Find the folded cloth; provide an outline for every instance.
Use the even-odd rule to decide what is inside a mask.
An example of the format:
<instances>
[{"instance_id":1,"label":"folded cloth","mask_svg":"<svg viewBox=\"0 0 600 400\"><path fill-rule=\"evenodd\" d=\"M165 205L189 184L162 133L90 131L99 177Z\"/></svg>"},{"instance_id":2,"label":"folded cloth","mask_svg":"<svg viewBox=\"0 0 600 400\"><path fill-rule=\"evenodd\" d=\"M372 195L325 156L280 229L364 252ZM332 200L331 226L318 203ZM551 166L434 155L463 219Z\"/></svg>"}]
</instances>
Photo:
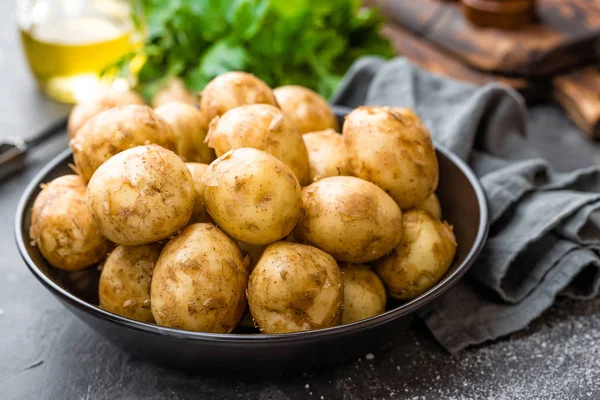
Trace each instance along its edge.
<instances>
[{"instance_id":1,"label":"folded cloth","mask_svg":"<svg viewBox=\"0 0 600 400\"><path fill-rule=\"evenodd\" d=\"M439 342L451 352L514 332L523 328L550 306L558 294L584 299L597 296L600 286L600 193L600 168L593 167L565 173L555 172L525 139L527 123L526 107L520 95L511 89L497 84L479 87L433 75L400 58L388 61L366 56L352 66L333 99L334 104L351 107L362 105L386 105L413 108L431 132L434 140L467 160L480 179L487 195L491 221L490 235L482 253L471 268L469 275L420 316Z\"/></svg>"}]
</instances>

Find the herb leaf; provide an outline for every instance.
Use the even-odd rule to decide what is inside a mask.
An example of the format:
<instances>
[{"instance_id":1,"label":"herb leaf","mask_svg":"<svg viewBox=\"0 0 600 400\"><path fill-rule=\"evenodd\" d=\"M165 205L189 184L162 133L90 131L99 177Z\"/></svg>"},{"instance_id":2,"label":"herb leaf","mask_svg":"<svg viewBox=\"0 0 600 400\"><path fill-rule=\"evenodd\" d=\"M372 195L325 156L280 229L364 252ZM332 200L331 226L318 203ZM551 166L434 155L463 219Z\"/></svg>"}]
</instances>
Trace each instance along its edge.
<instances>
[{"instance_id":1,"label":"herb leaf","mask_svg":"<svg viewBox=\"0 0 600 400\"><path fill-rule=\"evenodd\" d=\"M135 21L146 21L147 42L136 54L127 55L108 71L118 71L137 84L138 91L150 98L170 76L181 76L190 90L199 91L215 76L231 70L243 70L253 73L273 87L288 84L298 84L314 89L327 98L332 95L345 71L356 58L368 54L390 57L394 54L389 43L378 34L382 21L376 10L362 8L359 0L136 0L134 10L138 11ZM141 68L129 68L129 62L145 60ZM130 76L133 69L136 73L135 77Z\"/></svg>"}]
</instances>

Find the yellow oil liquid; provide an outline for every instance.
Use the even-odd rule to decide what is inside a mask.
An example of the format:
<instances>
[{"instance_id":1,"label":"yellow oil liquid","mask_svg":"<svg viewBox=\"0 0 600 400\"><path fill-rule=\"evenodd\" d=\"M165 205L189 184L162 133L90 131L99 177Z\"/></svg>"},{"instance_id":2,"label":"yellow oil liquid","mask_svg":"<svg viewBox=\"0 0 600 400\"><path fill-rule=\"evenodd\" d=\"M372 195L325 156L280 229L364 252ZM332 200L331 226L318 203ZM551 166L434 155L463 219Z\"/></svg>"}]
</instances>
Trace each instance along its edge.
<instances>
[{"instance_id":1,"label":"yellow oil liquid","mask_svg":"<svg viewBox=\"0 0 600 400\"><path fill-rule=\"evenodd\" d=\"M48 20L33 26L26 30L20 29L24 50L31 69L43 91L51 97L59 101L73 103L80 101L99 89L100 84L99 73L106 67L117 60L123 55L133 50L135 46L131 24L127 21L121 21L104 15L83 15Z\"/></svg>"}]
</instances>

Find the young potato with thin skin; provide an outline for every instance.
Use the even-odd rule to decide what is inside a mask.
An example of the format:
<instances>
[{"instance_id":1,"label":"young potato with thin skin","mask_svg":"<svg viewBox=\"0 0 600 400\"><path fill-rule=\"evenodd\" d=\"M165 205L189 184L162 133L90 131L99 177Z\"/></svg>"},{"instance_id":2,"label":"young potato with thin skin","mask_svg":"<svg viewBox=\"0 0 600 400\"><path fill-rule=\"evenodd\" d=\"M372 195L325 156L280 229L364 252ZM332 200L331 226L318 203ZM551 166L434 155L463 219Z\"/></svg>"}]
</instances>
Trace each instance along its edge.
<instances>
[{"instance_id":1,"label":"young potato with thin skin","mask_svg":"<svg viewBox=\"0 0 600 400\"><path fill-rule=\"evenodd\" d=\"M97 115L82 126L70 143L77 172L88 182L95 170L112 156L130 148L146 144L156 144L170 150L175 150L175 135L169 124L160 117L148 106L136 105L129 105L112 108Z\"/></svg>"},{"instance_id":2,"label":"young potato with thin skin","mask_svg":"<svg viewBox=\"0 0 600 400\"><path fill-rule=\"evenodd\" d=\"M232 149L249 147L264 151L275 157L291 168L301 184L309 184L309 162L307 150L300 132L287 116L283 114L281 110L273 106L264 104L253 104L236 108L227 112L219 118L213 119L210 125L207 139L209 146L215 149L216 155L220 156Z\"/></svg>"},{"instance_id":3,"label":"young potato with thin skin","mask_svg":"<svg viewBox=\"0 0 600 400\"><path fill-rule=\"evenodd\" d=\"M308 133L302 136L308 151L310 174L310 182L314 181L318 179L333 176L338 176L349 175L349 171L347 167L347 157L342 135L331 129Z\"/></svg>"},{"instance_id":4,"label":"young potato with thin skin","mask_svg":"<svg viewBox=\"0 0 600 400\"><path fill-rule=\"evenodd\" d=\"M389 295L398 299L405 300L415 298L428 290L440 281L452 263L456 252L457 245L452 226L445 222L438 221L427 212L420 210L411 210L404 213L403 230L404 239L390 254L374 262L372 266L383 282Z\"/></svg>"},{"instance_id":5,"label":"young potato with thin skin","mask_svg":"<svg viewBox=\"0 0 600 400\"><path fill-rule=\"evenodd\" d=\"M420 124L423 125L423 124L421 120L415 113L412 109L403 107L391 107L392 110L396 113L402 116L402 117L412 121L416 124ZM423 133L430 137L430 132L423 126Z\"/></svg>"},{"instance_id":6,"label":"young potato with thin skin","mask_svg":"<svg viewBox=\"0 0 600 400\"><path fill-rule=\"evenodd\" d=\"M118 106L134 104L145 105L144 99L139 95L132 91L126 91L120 92L112 90L105 90L100 92L88 99L81 102L74 107L69 115L67 129L70 140L74 137L76 133L87 121L105 110Z\"/></svg>"},{"instance_id":7,"label":"young potato with thin skin","mask_svg":"<svg viewBox=\"0 0 600 400\"><path fill-rule=\"evenodd\" d=\"M154 268L162 248L156 244L138 246L118 246L110 254L104 264L101 272L98 291L99 295L100 307L106 311L142 322L153 323L154 319L150 306L150 287Z\"/></svg>"},{"instance_id":8,"label":"young potato with thin skin","mask_svg":"<svg viewBox=\"0 0 600 400\"><path fill-rule=\"evenodd\" d=\"M374 183L391 195L401 209L411 209L425 201L437 188L439 178L437 157L428 131L413 112L407 109L384 107L359 107L347 115L343 128L343 135L348 157L348 166L351 174Z\"/></svg>"},{"instance_id":9,"label":"young potato with thin skin","mask_svg":"<svg viewBox=\"0 0 600 400\"><path fill-rule=\"evenodd\" d=\"M281 241L268 246L250 276L247 292L248 301L253 318L263 333L287 333L326 328L339 325L342 313L344 292L341 274L336 262L331 256L315 247Z\"/></svg>"},{"instance_id":10,"label":"young potato with thin skin","mask_svg":"<svg viewBox=\"0 0 600 400\"><path fill-rule=\"evenodd\" d=\"M46 184L42 185L42 190L38 195L32 208L32 218L29 235L47 261L54 267L68 271L74 271L82 269L101 261L109 251L110 242L101 235L99 230L86 208L86 185L82 178L76 175L66 175L57 178Z\"/></svg>"},{"instance_id":11,"label":"young potato with thin skin","mask_svg":"<svg viewBox=\"0 0 600 400\"><path fill-rule=\"evenodd\" d=\"M274 94L280 107L284 112L300 130L303 134L306 133L330 129L337 131L339 128L337 119L328 102L319 94L308 88L296 85L287 85L274 89Z\"/></svg>"},{"instance_id":12,"label":"young potato with thin skin","mask_svg":"<svg viewBox=\"0 0 600 400\"><path fill-rule=\"evenodd\" d=\"M302 189L302 210L294 232L295 239L310 244L327 252L340 262L361 263L372 261L385 255L399 243L402 237L402 213L397 204L382 189L367 181L354 177L340 176L324 178Z\"/></svg>"},{"instance_id":13,"label":"young potato with thin skin","mask_svg":"<svg viewBox=\"0 0 600 400\"><path fill-rule=\"evenodd\" d=\"M437 197L435 193L431 194L424 202L414 208L416 209L425 211L429 213L438 220L442 220L442 211L441 206Z\"/></svg>"},{"instance_id":14,"label":"young potato with thin skin","mask_svg":"<svg viewBox=\"0 0 600 400\"><path fill-rule=\"evenodd\" d=\"M214 117L223 115L230 110L244 105L255 104L269 104L277 107L278 104L271 88L264 82L255 76L246 72L236 71L232 71L220 75L209 82L201 93L200 108L205 114L210 122Z\"/></svg>"},{"instance_id":15,"label":"young potato with thin skin","mask_svg":"<svg viewBox=\"0 0 600 400\"><path fill-rule=\"evenodd\" d=\"M274 157L262 151L251 148L242 148L230 151L213 162L204 173L203 181L205 186L203 196L206 209L220 228L235 240L254 245L263 245L282 239L292 231L298 219L301 205L301 188L295 176L287 166Z\"/></svg>"},{"instance_id":16,"label":"young potato with thin skin","mask_svg":"<svg viewBox=\"0 0 600 400\"><path fill-rule=\"evenodd\" d=\"M229 333L238 325L246 306L245 290L248 280L248 267L249 259L243 257L242 253L233 240L214 225L209 223L191 224L166 244L156 264L151 286L151 306L154 317L158 325L174 328L206 332Z\"/></svg>"},{"instance_id":17,"label":"young potato with thin skin","mask_svg":"<svg viewBox=\"0 0 600 400\"><path fill-rule=\"evenodd\" d=\"M170 78L169 81L157 91L152 100L152 107L157 108L165 104L172 102L178 102L187 104L195 107L198 103L198 97L187 89L183 81L179 78Z\"/></svg>"},{"instance_id":18,"label":"young potato with thin skin","mask_svg":"<svg viewBox=\"0 0 600 400\"><path fill-rule=\"evenodd\" d=\"M208 129L208 121L204 115L195 107L181 102L171 102L163 105L155 109L155 112L167 122L173 130L175 135L176 150L175 151L184 161L191 162L210 163L216 158L214 150L208 147L205 141Z\"/></svg>"},{"instance_id":19,"label":"young potato with thin skin","mask_svg":"<svg viewBox=\"0 0 600 400\"><path fill-rule=\"evenodd\" d=\"M347 324L368 318L383 313L385 309L387 298L385 287L378 276L368 266L361 264L347 264L340 267L344 284L344 307L342 315L342 324Z\"/></svg>"},{"instance_id":20,"label":"young potato with thin skin","mask_svg":"<svg viewBox=\"0 0 600 400\"><path fill-rule=\"evenodd\" d=\"M187 224L193 212L195 200L195 191L192 176L185 164L175 153L156 145L147 145L133 148L117 154L99 167L88 184L87 193L87 206L102 235L118 244L129 246L140 245L158 241L173 235Z\"/></svg>"},{"instance_id":21,"label":"young potato with thin skin","mask_svg":"<svg viewBox=\"0 0 600 400\"><path fill-rule=\"evenodd\" d=\"M186 163L186 165L190 171L193 181L195 192L195 201L192 216L190 222L214 222L206 210L203 197L204 187L203 177L205 172L208 167L208 164L198 163Z\"/></svg>"}]
</instances>

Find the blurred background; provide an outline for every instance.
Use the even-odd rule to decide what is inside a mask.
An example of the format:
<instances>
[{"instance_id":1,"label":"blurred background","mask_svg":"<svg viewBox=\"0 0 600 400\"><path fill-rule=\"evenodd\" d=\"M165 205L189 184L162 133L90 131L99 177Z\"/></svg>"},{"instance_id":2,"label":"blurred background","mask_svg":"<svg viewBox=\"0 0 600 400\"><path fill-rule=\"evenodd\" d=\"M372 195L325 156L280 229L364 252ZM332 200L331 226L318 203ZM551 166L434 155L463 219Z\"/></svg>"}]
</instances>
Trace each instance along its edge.
<instances>
[{"instance_id":1,"label":"blurred background","mask_svg":"<svg viewBox=\"0 0 600 400\"><path fill-rule=\"evenodd\" d=\"M59 102L70 103L85 101L107 87L120 92L132 87L152 103L157 94L191 98L212 78L227 70L245 70L253 73L274 87L287 84L299 84L312 88L329 99L351 63L362 55L375 55L386 58L401 54L428 71L480 85L495 81L510 86L521 93L529 104L552 102L559 105L584 135L594 138L600 135L600 74L598 67L600 56L600 2L576 0L424 0L420 1L396 0L362 1L270 0L15 0L1 3L2 13L10 19L2 25L0 67L5 84L0 90L15 101L2 109L1 127L19 130L39 125L48 116L63 115L68 107L41 99L36 93L36 83L47 96ZM9 116L35 104L42 110L32 121L10 121Z\"/></svg>"},{"instance_id":2,"label":"blurred background","mask_svg":"<svg viewBox=\"0 0 600 400\"><path fill-rule=\"evenodd\" d=\"M130 0L22 0L17 2L17 20L23 49L31 71L43 91L50 97L58 101L72 103L81 101L92 92L97 91L101 83L100 78L104 69L124 56L140 47L143 41L142 32L138 34L134 26L135 15Z\"/></svg>"}]
</instances>

